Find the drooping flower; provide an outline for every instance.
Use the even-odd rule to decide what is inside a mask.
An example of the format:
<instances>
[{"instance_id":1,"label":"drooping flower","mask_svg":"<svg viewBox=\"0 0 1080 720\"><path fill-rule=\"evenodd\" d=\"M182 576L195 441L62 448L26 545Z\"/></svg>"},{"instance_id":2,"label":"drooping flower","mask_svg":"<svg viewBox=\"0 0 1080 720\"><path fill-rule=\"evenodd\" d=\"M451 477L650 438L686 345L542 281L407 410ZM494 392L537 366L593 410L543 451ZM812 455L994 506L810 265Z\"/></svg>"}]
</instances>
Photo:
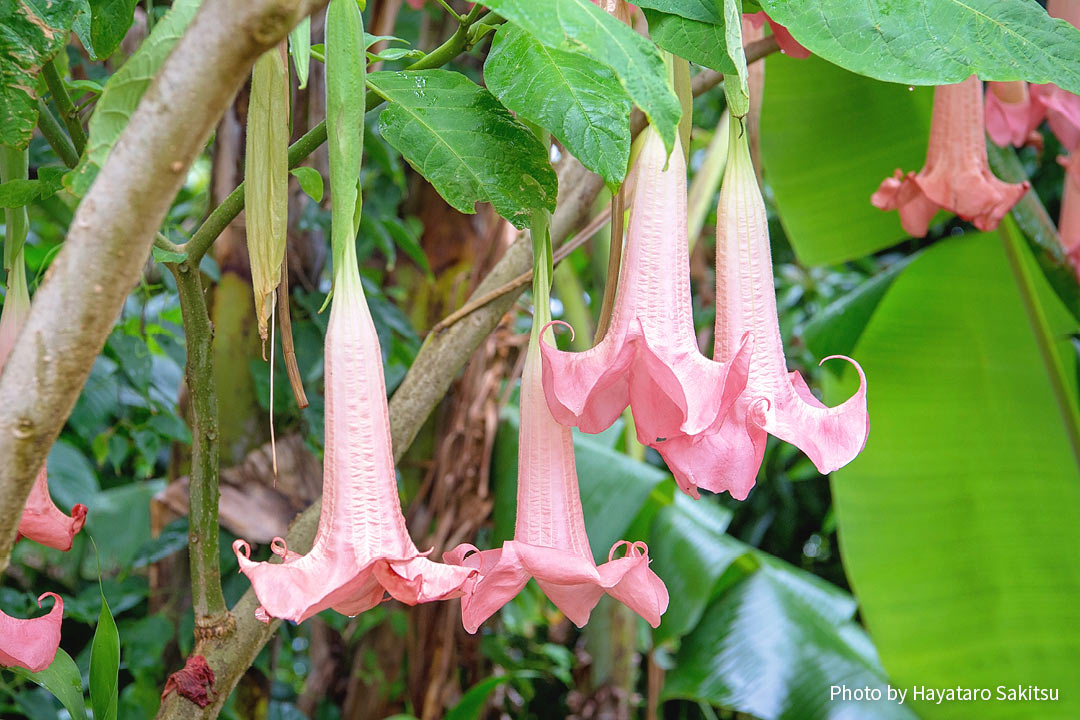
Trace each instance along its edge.
<instances>
[{"instance_id":1,"label":"drooping flower","mask_svg":"<svg viewBox=\"0 0 1080 720\"><path fill-rule=\"evenodd\" d=\"M53 503L49 493L46 467L42 466L36 478L29 495L18 528L18 535L42 544L65 552L71 549L74 537L85 524L87 509L84 504L75 504L69 517ZM5 364L13 349L19 333L29 315L30 300L26 283L23 255L20 250L8 275L8 290L0 317L0 371Z\"/></svg>"},{"instance_id":2,"label":"drooping flower","mask_svg":"<svg viewBox=\"0 0 1080 720\"><path fill-rule=\"evenodd\" d=\"M756 28L760 28L767 21L781 51L792 58L803 59L809 57L812 53L792 36L786 27L776 22L763 11L744 14L744 19L752 23Z\"/></svg>"},{"instance_id":3,"label":"drooping flower","mask_svg":"<svg viewBox=\"0 0 1080 720\"><path fill-rule=\"evenodd\" d=\"M751 343L748 337L725 363L711 361L699 353L692 317L687 236L686 173L681 149L677 144L669 158L657 131L648 128L630 181L633 185L628 234L609 328L602 341L588 351L577 353L560 351L545 341L541 343L544 388L551 413L559 423L597 434L611 425L628 404L633 410L638 438L644 445L679 434L695 434L716 427L745 385Z\"/></svg>"},{"instance_id":4,"label":"drooping flower","mask_svg":"<svg viewBox=\"0 0 1080 720\"><path fill-rule=\"evenodd\" d=\"M54 602L52 607L46 615L32 619L20 619L11 617L0 611L0 666L24 668L33 672L39 672L45 669L53 662L60 643L63 602L59 595L49 592L41 595L38 599L39 607L42 600L47 597L53 598Z\"/></svg>"},{"instance_id":5,"label":"drooping flower","mask_svg":"<svg viewBox=\"0 0 1080 720\"><path fill-rule=\"evenodd\" d=\"M380 346L359 277L353 244L346 247L343 266L337 270L333 302L325 342L325 443L323 500L319 525L312 550L306 556L289 551L283 539L275 538L270 548L283 559L281 563L251 562L248 544L238 539L233 546L243 573L250 579L261 606L256 616L265 621L272 617L300 622L329 607L352 617L380 603L387 594L409 605L460 596L464 582L476 572L472 569L434 563L417 550L409 535L402 515L394 470L388 410Z\"/></svg>"},{"instance_id":6,"label":"drooping flower","mask_svg":"<svg viewBox=\"0 0 1080 720\"><path fill-rule=\"evenodd\" d=\"M465 543L444 554L444 561L476 569L479 574L462 600L462 625L471 633L524 588L530 578L535 578L542 591L579 628L586 623L593 608L605 592L637 612L655 628L668 605L668 591L658 576L650 569L647 545L620 541L611 548L608 561L598 567L593 560L585 528L575 464L571 430L555 422L545 400L542 386L539 335L534 329L528 349L521 383L517 507L514 539L493 550L481 551ZM536 327L540 326L544 312L537 303ZM622 546L626 548L625 556L614 558Z\"/></svg>"},{"instance_id":7,"label":"drooping flower","mask_svg":"<svg viewBox=\"0 0 1080 720\"><path fill-rule=\"evenodd\" d=\"M715 359L725 361L740 352L741 337L751 332L755 340L746 387L717 432L675 437L652 445L661 453L682 489L696 498L698 486L714 492L728 491L736 499L744 499L752 488L764 453L767 433L801 448L823 474L849 463L863 448L869 431L865 377L860 366L848 358L859 374L860 386L855 394L841 405L830 408L817 401L798 372L788 372L779 329L766 211L749 154L747 139L736 123L732 123L728 161L717 210Z\"/></svg>"},{"instance_id":8,"label":"drooping flower","mask_svg":"<svg viewBox=\"0 0 1080 720\"><path fill-rule=\"evenodd\" d=\"M973 76L958 84L940 86L935 89L933 112L926 164L919 173L896 171L893 177L885 179L870 201L881 210L898 210L903 228L912 236L921 237L927 233L930 222L939 209L946 209L975 224L978 229L986 231L995 229L1002 218L1029 189L1031 183L1009 184L996 178L988 166L983 118L982 82Z\"/></svg>"},{"instance_id":9,"label":"drooping flower","mask_svg":"<svg viewBox=\"0 0 1080 720\"><path fill-rule=\"evenodd\" d=\"M1060 157L1058 160L1066 169L1061 206L1058 225L1059 239L1065 251L1077 272L1080 281L1080 158L1077 151L1066 157Z\"/></svg>"},{"instance_id":10,"label":"drooping flower","mask_svg":"<svg viewBox=\"0 0 1080 720\"><path fill-rule=\"evenodd\" d=\"M1046 117L1051 130L1065 149L1071 152L1080 147L1080 96L1064 90L1053 84L1031 86L1031 91L1033 96L1045 106ZM1048 0L1046 8L1050 16L1067 21L1074 26L1080 28L1080 3L1075 0Z\"/></svg>"},{"instance_id":11,"label":"drooping flower","mask_svg":"<svg viewBox=\"0 0 1080 720\"><path fill-rule=\"evenodd\" d=\"M1030 92L1025 81L1013 81L1011 82L987 82L988 91L985 96L985 121L987 133L995 144L1002 146L1012 145L1016 147L1031 145L1041 148L1042 138L1037 129L1045 116L1045 108L1041 101Z\"/></svg>"}]
</instances>

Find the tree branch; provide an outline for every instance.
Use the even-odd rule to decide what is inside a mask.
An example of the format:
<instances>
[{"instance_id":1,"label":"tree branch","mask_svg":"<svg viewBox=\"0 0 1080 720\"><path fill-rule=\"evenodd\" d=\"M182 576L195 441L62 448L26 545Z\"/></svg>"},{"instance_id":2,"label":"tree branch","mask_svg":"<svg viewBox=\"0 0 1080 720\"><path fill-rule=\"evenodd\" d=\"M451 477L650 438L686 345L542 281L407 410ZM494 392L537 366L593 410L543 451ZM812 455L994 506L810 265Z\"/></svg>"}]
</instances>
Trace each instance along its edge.
<instances>
[{"instance_id":1,"label":"tree branch","mask_svg":"<svg viewBox=\"0 0 1080 720\"><path fill-rule=\"evenodd\" d=\"M7 567L21 512L34 480L79 395L87 377L127 297L139 279L157 231L192 162L204 146L209 133L240 86L258 55L281 40L299 19L325 4L325 0L216 0L203 5L144 96L76 213L64 244L34 298L29 318L0 378L0 502L0 572Z\"/></svg>"}]
</instances>

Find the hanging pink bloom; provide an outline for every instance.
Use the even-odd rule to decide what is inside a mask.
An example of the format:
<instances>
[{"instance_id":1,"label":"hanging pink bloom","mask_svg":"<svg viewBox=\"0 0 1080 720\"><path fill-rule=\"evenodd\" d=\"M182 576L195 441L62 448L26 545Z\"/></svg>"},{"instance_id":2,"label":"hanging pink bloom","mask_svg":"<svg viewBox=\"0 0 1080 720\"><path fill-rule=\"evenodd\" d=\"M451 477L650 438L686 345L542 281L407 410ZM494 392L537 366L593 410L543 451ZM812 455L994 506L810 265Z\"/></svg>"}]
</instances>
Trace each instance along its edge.
<instances>
[{"instance_id":1,"label":"hanging pink bloom","mask_svg":"<svg viewBox=\"0 0 1080 720\"><path fill-rule=\"evenodd\" d=\"M352 617L382 602L387 592L402 603L413 604L460 596L464 582L476 571L432 562L417 550L408 533L400 507L391 446L390 427L380 347L353 255L338 273L325 345L325 440L323 505L313 549L305 556L288 550L282 538L275 538L270 548L283 559L281 563L251 562L248 544L238 539L233 546L242 572L247 575L261 604L256 616L265 621L272 617L300 622L329 607Z\"/></svg>"},{"instance_id":2,"label":"hanging pink bloom","mask_svg":"<svg viewBox=\"0 0 1080 720\"><path fill-rule=\"evenodd\" d=\"M480 573L462 601L462 623L470 633L522 590L531 577L536 579L541 589L564 614L580 628L586 623L592 610L605 592L637 612L655 628L668 605L668 593L663 583L649 567L648 549L644 543L617 542L611 549L608 562L596 567L586 534L576 472L571 431L554 420L545 401L541 380L541 363L538 335L535 330L530 342L522 377L516 526L514 540L505 542L500 549L481 551L466 543L444 554L444 561L476 569ZM625 547L625 556L614 558L620 547Z\"/></svg>"},{"instance_id":3,"label":"hanging pink bloom","mask_svg":"<svg viewBox=\"0 0 1080 720\"><path fill-rule=\"evenodd\" d=\"M729 156L717 212L715 358L724 361L738 354L742 337L749 332L756 338L745 389L716 433L675 437L652 445L662 454L682 490L695 497L699 487L715 492L729 491L736 499L745 499L755 481L769 433L802 449L822 473L830 472L852 461L865 445L869 427L865 377L860 366L848 357L861 378L859 390L841 405L830 408L817 401L798 372L788 372L779 329L766 212L748 149L747 136L732 122Z\"/></svg>"},{"instance_id":4,"label":"hanging pink bloom","mask_svg":"<svg viewBox=\"0 0 1080 720\"><path fill-rule=\"evenodd\" d=\"M649 127L632 175L629 227L610 326L600 343L584 353L563 352L542 341L544 389L551 412L558 422L593 434L608 428L628 405L633 409L638 439L645 445L678 434L697 434L718 424L744 387L750 352L750 340L741 343L727 363L713 362L699 354L694 330L689 281L685 164L678 144L669 158L657 132Z\"/></svg>"},{"instance_id":5,"label":"hanging pink bloom","mask_svg":"<svg viewBox=\"0 0 1080 720\"><path fill-rule=\"evenodd\" d=\"M1053 84L1032 86L1032 94L1045 105L1048 124L1065 149L1071 152L1080 147L1080 97L1062 89ZM1047 0L1047 10L1050 16L1067 21L1074 26L1080 28L1080 3L1075 0Z\"/></svg>"},{"instance_id":6,"label":"hanging pink bloom","mask_svg":"<svg viewBox=\"0 0 1080 720\"><path fill-rule=\"evenodd\" d=\"M1031 145L1041 149L1042 145L1042 138L1037 129L1045 116L1045 108L1042 102L1030 93L1026 82L1020 81L987 83L988 91L985 96L985 121L987 133L995 144L1002 146L1012 145L1016 147Z\"/></svg>"},{"instance_id":7,"label":"hanging pink bloom","mask_svg":"<svg viewBox=\"0 0 1080 720\"><path fill-rule=\"evenodd\" d=\"M72 509L71 516L65 515L53 502L49 494L46 468L42 467L28 497L18 529L18 535L42 544L65 552L71 549L74 535L84 527L87 510L86 505L76 504ZM0 317L0 371L2 369L14 347L17 337L29 314L30 300L26 285L23 261L21 253L10 269L8 290Z\"/></svg>"},{"instance_id":8,"label":"hanging pink bloom","mask_svg":"<svg viewBox=\"0 0 1080 720\"><path fill-rule=\"evenodd\" d=\"M13 618L0 611L0 666L24 668L32 672L39 672L45 669L53 662L60 643L63 602L59 595L49 592L41 595L38 599L39 607L42 600L47 597L53 598L54 602L50 612L42 617L31 619L21 619Z\"/></svg>"},{"instance_id":9,"label":"hanging pink bloom","mask_svg":"<svg viewBox=\"0 0 1080 720\"><path fill-rule=\"evenodd\" d=\"M744 19L749 21L757 28L761 28L766 20L767 21L781 51L792 58L803 59L810 57L811 51L794 39L786 27L777 23L763 11L744 14Z\"/></svg>"},{"instance_id":10,"label":"hanging pink bloom","mask_svg":"<svg viewBox=\"0 0 1080 720\"><path fill-rule=\"evenodd\" d=\"M1077 151L1067 157L1059 157L1058 162L1064 166L1066 171L1058 227L1060 242L1076 270L1080 281L1080 162Z\"/></svg>"},{"instance_id":11,"label":"hanging pink bloom","mask_svg":"<svg viewBox=\"0 0 1080 720\"><path fill-rule=\"evenodd\" d=\"M902 226L911 236L922 237L927 233L930 222L939 209L946 209L975 224L978 229L986 231L995 229L1002 218L1029 189L1031 183L1009 184L996 178L988 166L983 118L982 82L973 76L958 84L940 86L935 89L933 115L926 163L920 173L897 171L883 182L871 200L881 210L899 210Z\"/></svg>"}]
</instances>

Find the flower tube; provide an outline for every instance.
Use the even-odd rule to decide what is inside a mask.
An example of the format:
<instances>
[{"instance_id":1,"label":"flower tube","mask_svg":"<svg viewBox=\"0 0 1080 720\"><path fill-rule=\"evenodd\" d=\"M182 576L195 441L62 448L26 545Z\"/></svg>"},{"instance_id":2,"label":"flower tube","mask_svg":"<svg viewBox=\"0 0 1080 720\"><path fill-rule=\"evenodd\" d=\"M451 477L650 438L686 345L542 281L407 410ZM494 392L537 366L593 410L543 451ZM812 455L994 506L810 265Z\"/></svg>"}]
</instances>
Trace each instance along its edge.
<instances>
[{"instance_id":1,"label":"flower tube","mask_svg":"<svg viewBox=\"0 0 1080 720\"><path fill-rule=\"evenodd\" d=\"M710 361L699 353L692 318L687 235L686 174L681 148L676 146L669 157L656 130L646 128L645 138L631 178L632 200L627 238L610 325L601 342L586 352L562 352L545 340L541 341L543 385L551 413L558 422L594 434L609 427L629 404L633 411L638 438L644 445L679 434L696 434L716 427L745 385L751 342L743 338L726 363Z\"/></svg>"},{"instance_id":2,"label":"flower tube","mask_svg":"<svg viewBox=\"0 0 1080 720\"><path fill-rule=\"evenodd\" d=\"M32 619L20 619L11 617L0 611L0 666L24 668L32 672L40 672L48 667L53 661L59 647L63 609L63 602L59 595L49 592L41 595L38 599L39 606L44 597L52 597L54 604L47 615Z\"/></svg>"},{"instance_id":3,"label":"flower tube","mask_svg":"<svg viewBox=\"0 0 1080 720\"><path fill-rule=\"evenodd\" d=\"M984 127L982 84L975 75L960 83L935 88L933 112L926 164L918 174L897 169L893 177L885 179L870 200L881 210L898 210L904 230L916 237L926 236L930 222L939 209L951 211L984 231L994 230L1003 217L1031 187L1027 181L1017 184L1005 183L994 176L988 165Z\"/></svg>"},{"instance_id":4,"label":"flower tube","mask_svg":"<svg viewBox=\"0 0 1080 720\"><path fill-rule=\"evenodd\" d=\"M817 401L798 372L788 372L779 328L766 211L749 153L746 135L732 122L729 157L717 210L715 359L722 361L738 354L742 337L751 332L756 339L745 389L716 433L674 437L653 445L664 458L682 490L697 498L699 487L715 492L727 491L737 499L745 499L753 485L763 456L767 433L801 448L823 474L848 464L864 448L869 426L866 402L866 381L860 366L847 357L860 375L860 388L842 405L830 408Z\"/></svg>"}]
</instances>

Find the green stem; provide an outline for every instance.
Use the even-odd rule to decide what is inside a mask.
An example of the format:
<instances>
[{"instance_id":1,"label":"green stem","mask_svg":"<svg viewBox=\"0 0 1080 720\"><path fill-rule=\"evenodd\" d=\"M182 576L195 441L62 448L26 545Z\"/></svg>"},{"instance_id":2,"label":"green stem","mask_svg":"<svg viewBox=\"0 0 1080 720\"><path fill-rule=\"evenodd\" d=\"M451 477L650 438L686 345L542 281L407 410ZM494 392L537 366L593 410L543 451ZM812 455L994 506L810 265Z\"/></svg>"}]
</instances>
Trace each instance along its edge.
<instances>
[{"instance_id":1,"label":"green stem","mask_svg":"<svg viewBox=\"0 0 1080 720\"><path fill-rule=\"evenodd\" d=\"M79 155L66 132L44 101L39 98L38 103L39 120L38 128L56 154L67 167L73 168L78 164Z\"/></svg>"},{"instance_id":2,"label":"green stem","mask_svg":"<svg viewBox=\"0 0 1080 720\"><path fill-rule=\"evenodd\" d=\"M241 183L215 208L182 249L186 252L196 265L218 237L244 207L245 183ZM463 51L468 49L469 42L468 33L470 27L485 16L481 4L476 4L452 36L440 46L407 68L409 70L418 70L438 68L449 62ZM289 169L297 166L328 139L325 119L307 132L289 147ZM366 111L370 111L384 101L374 93L368 93L366 100Z\"/></svg>"},{"instance_id":3,"label":"green stem","mask_svg":"<svg viewBox=\"0 0 1080 720\"><path fill-rule=\"evenodd\" d=\"M67 129L76 153L81 156L85 148L87 138L74 104L68 93L67 89L56 65L55 59L46 64L43 69L43 73L54 102L60 114L62 121Z\"/></svg>"},{"instance_id":4,"label":"green stem","mask_svg":"<svg viewBox=\"0 0 1080 720\"><path fill-rule=\"evenodd\" d=\"M192 411L192 452L189 482L189 555L193 604L195 612L197 637L200 628L226 622L228 611L222 591L219 566L218 473L219 445L217 397L212 348L213 332L203 291L201 274L195 261L190 257L182 263L167 264L176 279L182 314L187 352L185 375Z\"/></svg>"},{"instance_id":5,"label":"green stem","mask_svg":"<svg viewBox=\"0 0 1080 720\"><path fill-rule=\"evenodd\" d=\"M1004 220L1000 232L1006 254L1020 293L1046 371L1050 381L1052 391L1065 427L1076 464L1080 469L1080 412L1069 386L1064 368L1055 346L1055 338L1048 321L1042 304L1038 296L1031 270L1024 258L1024 239L1016 220L1008 215Z\"/></svg>"}]
</instances>

